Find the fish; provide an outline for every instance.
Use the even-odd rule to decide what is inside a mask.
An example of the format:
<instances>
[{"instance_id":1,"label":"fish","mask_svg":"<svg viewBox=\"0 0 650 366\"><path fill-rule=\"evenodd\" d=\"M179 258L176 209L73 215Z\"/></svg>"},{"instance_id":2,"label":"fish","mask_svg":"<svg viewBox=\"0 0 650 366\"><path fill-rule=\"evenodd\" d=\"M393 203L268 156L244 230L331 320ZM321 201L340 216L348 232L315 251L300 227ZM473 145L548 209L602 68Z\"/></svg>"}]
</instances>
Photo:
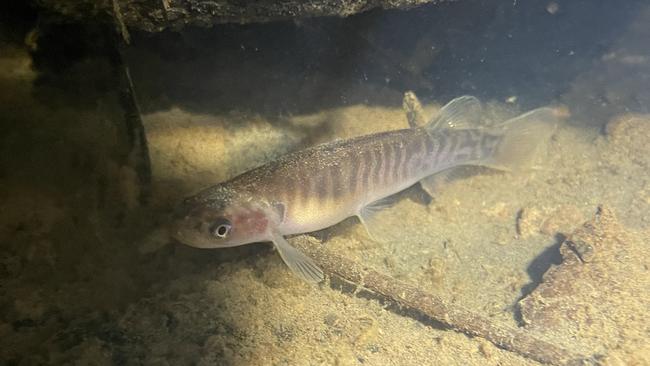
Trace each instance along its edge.
<instances>
[{"instance_id":1,"label":"fish","mask_svg":"<svg viewBox=\"0 0 650 366\"><path fill-rule=\"evenodd\" d=\"M318 145L282 156L276 160L246 172L229 180L204 189L183 201L177 209L171 233L176 240L196 248L224 248L259 242L271 242L283 260L294 273L308 282L317 283L324 279L323 271L313 260L287 242L286 236L317 231L334 225L352 216L357 216L372 238L381 239L381 225L376 218L378 212L388 206L387 201L397 193L419 183L431 194L431 177L443 176L458 167L470 165L483 166L506 171L519 169L528 165L541 142L550 138L557 124L557 116L553 108L547 107L536 109L491 127L481 125L482 109L479 99L471 96L461 96L447 103L436 116L423 125L409 122L410 128L382 132Z\"/></svg>"}]
</instances>

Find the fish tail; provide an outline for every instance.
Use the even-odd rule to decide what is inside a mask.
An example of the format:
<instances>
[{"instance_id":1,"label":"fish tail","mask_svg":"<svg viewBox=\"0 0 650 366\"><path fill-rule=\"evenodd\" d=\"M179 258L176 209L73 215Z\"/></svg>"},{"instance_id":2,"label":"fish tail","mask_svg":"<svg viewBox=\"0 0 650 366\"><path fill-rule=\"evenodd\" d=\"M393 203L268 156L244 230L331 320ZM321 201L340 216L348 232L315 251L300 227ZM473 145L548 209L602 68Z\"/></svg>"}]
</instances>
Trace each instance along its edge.
<instances>
[{"instance_id":1,"label":"fish tail","mask_svg":"<svg viewBox=\"0 0 650 366\"><path fill-rule=\"evenodd\" d=\"M530 168L534 160L535 153L542 144L549 140L557 127L558 123L558 113L555 109L546 107L533 110L502 123L498 128L501 135L501 139L494 152L484 163L485 165L504 170L515 171Z\"/></svg>"}]
</instances>

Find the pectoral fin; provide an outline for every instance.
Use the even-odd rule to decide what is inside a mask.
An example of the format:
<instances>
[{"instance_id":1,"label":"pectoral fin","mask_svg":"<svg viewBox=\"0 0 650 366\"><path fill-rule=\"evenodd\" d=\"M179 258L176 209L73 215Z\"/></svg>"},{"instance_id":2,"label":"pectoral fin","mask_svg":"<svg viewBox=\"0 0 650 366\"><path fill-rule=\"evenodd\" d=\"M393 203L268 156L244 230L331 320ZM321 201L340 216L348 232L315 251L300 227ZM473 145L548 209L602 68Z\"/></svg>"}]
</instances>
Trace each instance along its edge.
<instances>
[{"instance_id":1,"label":"pectoral fin","mask_svg":"<svg viewBox=\"0 0 650 366\"><path fill-rule=\"evenodd\" d=\"M292 246L279 234L274 234L272 240L282 259L294 273L306 281L312 283L317 283L323 281L324 277L323 271L307 256Z\"/></svg>"}]
</instances>

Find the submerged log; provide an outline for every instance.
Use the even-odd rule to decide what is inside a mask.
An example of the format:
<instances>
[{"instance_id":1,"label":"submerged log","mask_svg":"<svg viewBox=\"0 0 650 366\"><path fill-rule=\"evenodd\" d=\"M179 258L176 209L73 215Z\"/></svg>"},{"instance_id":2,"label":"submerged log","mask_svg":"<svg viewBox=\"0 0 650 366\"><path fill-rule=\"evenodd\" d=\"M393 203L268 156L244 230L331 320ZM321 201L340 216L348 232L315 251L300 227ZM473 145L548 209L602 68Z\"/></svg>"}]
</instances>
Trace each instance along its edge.
<instances>
[{"instance_id":1,"label":"submerged log","mask_svg":"<svg viewBox=\"0 0 650 366\"><path fill-rule=\"evenodd\" d=\"M437 3L448 2L454 0L320 0L307 2L294 0L272 1L255 1L251 2L231 0L206 1L202 0L116 0L126 26L150 32L157 32L169 28L178 29L188 25L209 27L216 24L233 23L243 24L322 16L337 16L344 17L376 8L391 9L397 8L404 9L427 3ZM37 4L53 13L67 19L81 20L106 15L111 16L114 5L112 0L37 0Z\"/></svg>"},{"instance_id":2,"label":"submerged log","mask_svg":"<svg viewBox=\"0 0 650 366\"><path fill-rule=\"evenodd\" d=\"M435 295L422 291L416 287L369 268L330 251L314 238L303 236L293 239L291 243L307 254L331 277L339 278L357 288L371 292L381 299L397 305L409 313L422 317L468 335L484 338L501 348L543 363L558 365L591 364L591 356L578 355L571 351L532 335L530 331L510 327L496 323L485 317L461 307Z\"/></svg>"}]
</instances>

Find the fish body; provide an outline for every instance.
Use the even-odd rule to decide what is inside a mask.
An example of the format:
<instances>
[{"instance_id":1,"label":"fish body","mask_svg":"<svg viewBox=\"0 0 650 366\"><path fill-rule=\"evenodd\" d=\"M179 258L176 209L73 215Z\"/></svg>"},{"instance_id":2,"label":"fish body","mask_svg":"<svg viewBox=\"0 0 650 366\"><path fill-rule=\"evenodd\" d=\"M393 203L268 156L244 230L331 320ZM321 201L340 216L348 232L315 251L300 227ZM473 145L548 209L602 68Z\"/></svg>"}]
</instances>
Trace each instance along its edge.
<instances>
[{"instance_id":1,"label":"fish body","mask_svg":"<svg viewBox=\"0 0 650 366\"><path fill-rule=\"evenodd\" d=\"M193 246L207 248L235 246L258 241L272 241L285 261L293 271L308 281L320 281L323 277L322 272L312 261L286 242L283 236L315 231L334 225L351 216L358 216L373 237L373 214L384 205L383 200L435 174L463 165L481 165L504 169L516 167L529 158L538 141L552 131L554 117L552 109L543 108L530 112L510 121L495 129L481 128L477 121L480 117L480 104L474 97L459 97L444 107L438 117L424 126L378 133L324 144L286 155L277 160L242 174L228 181L209 188L186 200L174 228L175 236L181 241Z\"/></svg>"},{"instance_id":2,"label":"fish body","mask_svg":"<svg viewBox=\"0 0 650 366\"><path fill-rule=\"evenodd\" d=\"M316 231L333 225L348 217L357 215L363 208L374 202L410 187L425 177L454 166L480 160L484 156L491 156L499 141L499 136L477 130L447 130L432 136L423 128L391 131L364 136L343 141L325 144L284 156L275 162L247 172L226 183L231 189L254 195L261 200L283 206L283 217L277 229L283 235Z\"/></svg>"}]
</instances>

